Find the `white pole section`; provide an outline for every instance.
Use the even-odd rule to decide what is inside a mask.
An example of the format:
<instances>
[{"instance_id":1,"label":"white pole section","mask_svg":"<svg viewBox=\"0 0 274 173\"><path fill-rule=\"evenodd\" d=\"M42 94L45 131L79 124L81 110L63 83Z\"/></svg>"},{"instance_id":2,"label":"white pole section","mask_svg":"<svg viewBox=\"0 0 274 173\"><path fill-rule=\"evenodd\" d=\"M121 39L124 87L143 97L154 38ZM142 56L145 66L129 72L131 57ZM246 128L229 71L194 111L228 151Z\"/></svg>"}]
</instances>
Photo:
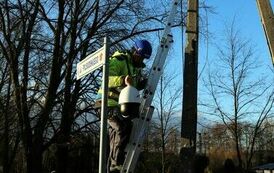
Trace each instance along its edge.
<instances>
[{"instance_id":1,"label":"white pole section","mask_svg":"<svg viewBox=\"0 0 274 173\"><path fill-rule=\"evenodd\" d=\"M107 169L106 170L107 160L106 156L107 140L107 105L108 87L109 73L108 50L109 50L108 43L108 39L106 36L104 39L105 52L104 50L104 61L103 70L102 89L102 96L101 115L100 135L100 141L99 160L99 173L105 173Z\"/></svg>"}]
</instances>

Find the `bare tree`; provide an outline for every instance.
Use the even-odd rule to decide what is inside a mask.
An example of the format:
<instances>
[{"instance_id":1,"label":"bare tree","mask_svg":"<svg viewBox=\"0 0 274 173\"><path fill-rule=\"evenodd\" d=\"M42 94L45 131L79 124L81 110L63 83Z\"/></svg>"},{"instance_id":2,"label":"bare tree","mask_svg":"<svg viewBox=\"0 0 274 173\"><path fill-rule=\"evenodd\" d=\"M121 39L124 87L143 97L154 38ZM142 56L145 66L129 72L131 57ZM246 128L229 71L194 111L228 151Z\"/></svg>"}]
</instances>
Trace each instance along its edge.
<instances>
[{"instance_id":1,"label":"bare tree","mask_svg":"<svg viewBox=\"0 0 274 173\"><path fill-rule=\"evenodd\" d=\"M166 164L167 145L168 145L171 141L176 148L176 144L172 141L172 137L176 136L176 128L177 130L179 124L175 117L178 112L178 107L180 104L180 100L179 100L182 93L182 88L181 90L180 86L176 86L175 82L176 78L176 73L171 74L164 73L162 77L161 75L159 86L156 93L156 97L154 103L156 108L156 112L157 118L154 118L153 124L153 128L157 130L160 137L160 145L162 156L162 171L160 172L164 173L167 171Z\"/></svg>"},{"instance_id":2,"label":"bare tree","mask_svg":"<svg viewBox=\"0 0 274 173\"><path fill-rule=\"evenodd\" d=\"M242 152L245 148L249 156L245 165L250 167L250 163L254 150L254 144L260 133L263 121L264 122L273 115L274 94L273 85L273 78L272 82L265 76L259 76L260 72L256 71L260 64L255 60L259 59L255 55L255 51L254 47L249 40L244 39L240 37L240 32L235 29L234 23L229 27L227 29L224 44L219 44L218 59L214 65L217 69L210 72L207 81L207 85L208 92L212 99L210 103L206 104L208 109L208 113L216 116L220 118L232 135L237 153L239 167L243 168L243 159ZM248 145L243 144L243 137L244 129L242 124L251 120L252 126L252 139Z\"/></svg>"},{"instance_id":3,"label":"bare tree","mask_svg":"<svg viewBox=\"0 0 274 173\"><path fill-rule=\"evenodd\" d=\"M263 129L260 134L256 141L255 146L255 150L274 151L274 124L273 120L269 120L265 122L262 125L261 129Z\"/></svg>"},{"instance_id":4,"label":"bare tree","mask_svg":"<svg viewBox=\"0 0 274 173\"><path fill-rule=\"evenodd\" d=\"M12 168L12 164L16 155L16 151L17 151L20 139L19 135L17 130L18 126L16 119L14 108L14 105L12 104L11 97L12 93L11 88L11 82L8 73L8 65L4 58L0 58L0 62L3 68L1 68L0 73L0 127L0 141L2 148L3 146L2 150L3 154L1 154L1 158L3 167L3 173L7 173L11 172Z\"/></svg>"},{"instance_id":5,"label":"bare tree","mask_svg":"<svg viewBox=\"0 0 274 173\"><path fill-rule=\"evenodd\" d=\"M95 117L93 107L95 94L98 87L99 80L101 73L97 71L80 81L76 79L76 64L90 53L102 46L102 38L106 35L111 36L112 42L111 46L124 44L137 36L145 36L146 33L161 30L163 29L163 23L166 17L166 11L153 10L153 6L146 7L145 2L136 0L132 1L122 0L118 1L90 1L86 0L82 1L78 0L68 1L61 0L57 1L47 1L33 0L25 1L19 0L17 1L5 0L0 2L0 49L4 57L8 64L11 83L11 90L14 94L12 99L15 103L18 122L20 126L19 130L24 148L25 157L27 161L27 173L36 173L42 171L42 153L51 145L57 142L57 172L66 172L68 155L68 149L71 142L71 136L88 129L97 121Z\"/></svg>"}]
</instances>

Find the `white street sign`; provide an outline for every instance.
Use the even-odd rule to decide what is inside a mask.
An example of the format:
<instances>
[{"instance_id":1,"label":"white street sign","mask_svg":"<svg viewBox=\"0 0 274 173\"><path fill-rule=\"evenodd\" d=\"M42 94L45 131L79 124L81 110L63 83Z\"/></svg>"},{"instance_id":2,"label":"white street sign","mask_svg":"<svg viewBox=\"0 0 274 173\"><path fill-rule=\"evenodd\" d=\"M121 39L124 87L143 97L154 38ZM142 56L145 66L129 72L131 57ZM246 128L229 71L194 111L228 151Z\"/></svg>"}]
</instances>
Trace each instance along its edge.
<instances>
[{"instance_id":1,"label":"white street sign","mask_svg":"<svg viewBox=\"0 0 274 173\"><path fill-rule=\"evenodd\" d=\"M78 80L83 77L100 67L104 64L105 60L105 46L103 46L95 52L89 55L84 59L77 64L77 80Z\"/></svg>"}]
</instances>

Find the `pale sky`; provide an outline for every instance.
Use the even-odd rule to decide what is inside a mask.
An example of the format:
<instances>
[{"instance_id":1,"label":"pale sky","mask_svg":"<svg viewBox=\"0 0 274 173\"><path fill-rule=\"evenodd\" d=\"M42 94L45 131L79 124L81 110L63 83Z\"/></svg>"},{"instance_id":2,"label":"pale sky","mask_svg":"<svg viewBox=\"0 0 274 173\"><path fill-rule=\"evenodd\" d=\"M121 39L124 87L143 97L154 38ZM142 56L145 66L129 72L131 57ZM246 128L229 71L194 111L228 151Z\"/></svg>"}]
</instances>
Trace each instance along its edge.
<instances>
[{"instance_id":1,"label":"pale sky","mask_svg":"<svg viewBox=\"0 0 274 173\"><path fill-rule=\"evenodd\" d=\"M235 17L236 21L237 28L241 30L245 37L249 39L256 44L259 50L262 50L263 57L266 57L264 61L268 64L272 64L266 41L259 14L256 3L256 0L208 0L206 1L209 6L214 6L218 14L209 16L209 21L210 25L209 30L214 33L216 33L217 38L222 34L222 30L225 23L230 23ZM273 9L274 0L271 0Z\"/></svg>"},{"instance_id":2,"label":"pale sky","mask_svg":"<svg viewBox=\"0 0 274 173\"><path fill-rule=\"evenodd\" d=\"M206 0L206 5L213 7L216 14L208 14L209 31L212 35L209 40L210 43L215 42L215 45L218 41L222 37L225 26L226 25L230 26L231 22L235 19L236 28L240 31L243 37L251 41L255 45L262 62L266 67L272 67L272 63L269 51L260 18L256 3L256 0ZM181 55L182 47L182 37L180 29L173 29L174 45L170 52L171 57L168 57L167 62L169 61L168 68L171 73L175 72L179 74L176 81L178 85L182 85L182 53ZM213 61L216 56L216 49L213 44L209 44L208 47L205 44L204 40L199 42L199 58L198 62L199 66L199 73L201 73L203 67ZM202 83L199 82L198 87L199 91L203 89ZM205 53L208 49L208 58L206 61L206 57ZM269 74L273 76L273 73L270 73L270 69L267 69ZM272 10L273 8L274 0L271 0L272 6ZM204 13L201 9L199 13ZM203 97L202 94L197 97ZM265 67L262 71L265 71Z\"/></svg>"},{"instance_id":3,"label":"pale sky","mask_svg":"<svg viewBox=\"0 0 274 173\"><path fill-rule=\"evenodd\" d=\"M212 43L216 44L216 40L221 39L226 24L229 27L234 18L236 27L241 33L244 38L250 40L252 44L255 44L257 49L259 53L260 58L263 64L267 66L272 66L272 62L264 33L256 3L256 0L206 0L206 4L214 8L215 14L208 13L208 31L212 34L209 39L209 44L207 48L204 38L199 43L199 69L200 73L203 67L203 66L209 63L216 55L216 48ZM171 70L182 71L182 64L181 60L182 54L182 37L180 29L173 29L172 33L174 37L174 44L170 52L171 57L168 57L167 61L170 62L169 65ZM206 57L205 53L208 49L208 58L206 61ZM273 8L274 0L271 0L272 6L272 10ZM200 9L200 13L204 13L204 11Z\"/></svg>"},{"instance_id":4,"label":"pale sky","mask_svg":"<svg viewBox=\"0 0 274 173\"><path fill-rule=\"evenodd\" d=\"M209 14L208 18L209 22L209 32L213 34L213 39L209 40L209 42L213 42L218 43L218 42L224 33L223 32L226 25L230 26L234 18L235 21L236 29L240 30L241 36L245 39L250 40L251 44L254 45L254 49L256 50L256 54L262 64L266 66L257 70L254 74L254 79L262 73L272 76L273 81L273 74L270 69L272 68L272 62L267 44L262 25L258 9L257 10L256 0L207 0L207 5L214 7L217 14ZM205 57L206 45L202 42L200 42L199 49L199 68L200 74L202 68L204 65L212 62L216 56L216 48L211 44L209 44L208 49L208 57L207 61ZM201 100L204 97L202 92L203 88L202 82L200 81L198 86L200 95L198 96ZM272 10L273 8L274 0L271 0L272 6Z\"/></svg>"}]
</instances>

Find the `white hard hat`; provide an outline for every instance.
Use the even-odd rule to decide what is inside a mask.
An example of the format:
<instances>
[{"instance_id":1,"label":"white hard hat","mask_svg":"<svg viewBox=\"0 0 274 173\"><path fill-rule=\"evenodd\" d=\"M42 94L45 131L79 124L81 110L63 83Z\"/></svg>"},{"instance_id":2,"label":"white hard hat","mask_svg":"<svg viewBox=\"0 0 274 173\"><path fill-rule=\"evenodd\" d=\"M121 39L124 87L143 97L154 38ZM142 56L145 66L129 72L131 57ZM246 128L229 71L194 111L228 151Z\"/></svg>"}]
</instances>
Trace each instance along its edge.
<instances>
[{"instance_id":1,"label":"white hard hat","mask_svg":"<svg viewBox=\"0 0 274 173\"><path fill-rule=\"evenodd\" d=\"M118 102L119 104L130 103L140 103L141 101L139 91L134 87L129 85L127 86L123 89L121 91L119 96L119 100Z\"/></svg>"}]
</instances>

